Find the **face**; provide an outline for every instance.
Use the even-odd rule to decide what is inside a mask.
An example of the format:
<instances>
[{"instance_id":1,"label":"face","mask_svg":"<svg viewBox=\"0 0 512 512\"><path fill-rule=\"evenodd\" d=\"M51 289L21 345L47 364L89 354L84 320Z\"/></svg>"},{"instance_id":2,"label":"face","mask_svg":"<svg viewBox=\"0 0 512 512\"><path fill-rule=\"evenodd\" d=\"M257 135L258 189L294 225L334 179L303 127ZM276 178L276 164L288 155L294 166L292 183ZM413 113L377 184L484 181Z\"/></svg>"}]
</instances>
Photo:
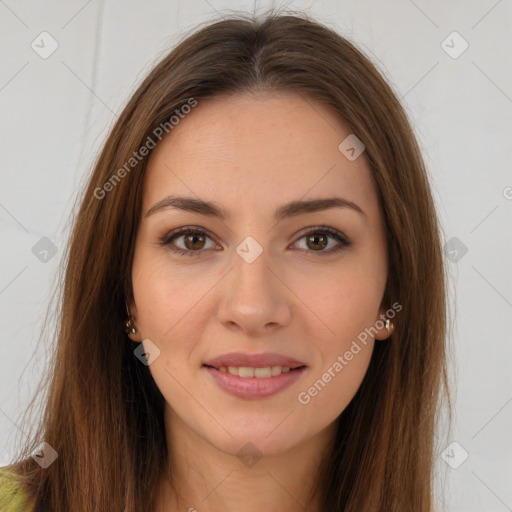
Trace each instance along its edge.
<instances>
[{"instance_id":1,"label":"face","mask_svg":"<svg viewBox=\"0 0 512 512\"><path fill-rule=\"evenodd\" d=\"M166 418L225 452L235 454L249 441L267 456L287 451L327 430L351 401L367 371L375 339L385 339L388 333L379 320L387 308L382 302L387 275L387 250L378 198L364 154L351 161L337 148L351 132L322 104L289 93L260 93L211 99L200 102L154 150L148 163L143 190L143 212L137 236L132 273L134 298L129 307L138 333L130 336L134 341L144 340L144 348L153 355L155 345L160 352L148 368L166 400ZM250 378L249 391L233 394L218 383L226 377L238 383L244 378L203 366L214 358L235 352L251 355L274 353L299 362L303 368L262 379ZM164 205L160 202L171 195L212 203L225 217L213 215L211 210ZM291 202L320 200L337 197L344 207L311 203L309 208L281 209ZM377 324L380 328L361 343L361 333ZM279 381L286 387L276 390L268 380ZM269 391L259 395L253 390L257 388Z\"/></svg>"}]
</instances>

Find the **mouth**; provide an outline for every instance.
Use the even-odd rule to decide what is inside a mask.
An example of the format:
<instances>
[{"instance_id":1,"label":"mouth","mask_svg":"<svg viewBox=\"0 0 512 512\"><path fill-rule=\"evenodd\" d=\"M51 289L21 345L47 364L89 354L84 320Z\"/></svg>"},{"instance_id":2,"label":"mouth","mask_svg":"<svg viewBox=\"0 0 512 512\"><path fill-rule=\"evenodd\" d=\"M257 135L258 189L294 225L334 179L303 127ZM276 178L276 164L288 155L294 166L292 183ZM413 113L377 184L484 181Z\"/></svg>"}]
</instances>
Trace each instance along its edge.
<instances>
[{"instance_id":1,"label":"mouth","mask_svg":"<svg viewBox=\"0 0 512 512\"><path fill-rule=\"evenodd\" d=\"M260 399L279 394L282 391L296 383L308 369L305 365L293 367L270 366L262 367L227 367L223 366L217 367L203 363L202 367L209 375L212 380L220 389L229 394L238 398L247 399Z\"/></svg>"},{"instance_id":2,"label":"mouth","mask_svg":"<svg viewBox=\"0 0 512 512\"><path fill-rule=\"evenodd\" d=\"M306 368L306 365L298 365L293 367L276 365L272 366L253 367L247 366L214 366L203 363L203 367L210 368L214 370L243 378L255 378L259 379L275 377L287 373L301 370Z\"/></svg>"},{"instance_id":3,"label":"mouth","mask_svg":"<svg viewBox=\"0 0 512 512\"><path fill-rule=\"evenodd\" d=\"M260 378L266 378L275 376L307 366L305 363L289 356L273 352L257 353L244 352L240 351L227 353L205 361L203 365L209 367L216 369L222 372L249 378L253 377Z\"/></svg>"}]
</instances>

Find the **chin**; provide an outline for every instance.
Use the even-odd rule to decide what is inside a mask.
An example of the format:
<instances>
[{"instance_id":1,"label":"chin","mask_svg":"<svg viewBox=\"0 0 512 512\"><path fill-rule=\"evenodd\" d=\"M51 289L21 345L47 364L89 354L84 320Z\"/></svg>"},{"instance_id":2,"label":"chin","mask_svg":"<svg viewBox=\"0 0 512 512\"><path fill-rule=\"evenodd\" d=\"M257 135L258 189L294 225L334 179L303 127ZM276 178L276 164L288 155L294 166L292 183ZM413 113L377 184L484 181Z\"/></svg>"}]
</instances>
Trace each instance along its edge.
<instances>
[{"instance_id":1,"label":"chin","mask_svg":"<svg viewBox=\"0 0 512 512\"><path fill-rule=\"evenodd\" d=\"M276 419L271 428L267 427L267 422L259 426L255 425L251 427L243 428L239 426L231 428L229 423L224 422L223 425L229 434L223 429L219 432L206 434L206 438L211 445L220 450L228 454L239 457L251 457L258 458L263 456L267 457L278 456L283 454L292 449L306 440L297 432L292 423L282 422L285 416ZM292 430L286 428L286 426L294 428Z\"/></svg>"}]
</instances>

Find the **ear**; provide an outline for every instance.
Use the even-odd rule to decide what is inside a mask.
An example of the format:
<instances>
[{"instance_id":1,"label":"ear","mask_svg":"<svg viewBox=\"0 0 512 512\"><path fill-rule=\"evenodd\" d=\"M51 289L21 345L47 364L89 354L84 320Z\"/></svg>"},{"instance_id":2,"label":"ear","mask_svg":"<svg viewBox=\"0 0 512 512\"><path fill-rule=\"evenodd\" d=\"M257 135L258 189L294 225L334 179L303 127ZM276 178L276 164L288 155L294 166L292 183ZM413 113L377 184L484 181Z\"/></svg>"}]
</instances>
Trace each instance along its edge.
<instances>
[{"instance_id":1,"label":"ear","mask_svg":"<svg viewBox=\"0 0 512 512\"><path fill-rule=\"evenodd\" d=\"M375 340L384 340L388 339L391 335L393 331L394 326L393 324L393 320L389 319L389 331L386 327L386 321L387 319L386 314L387 308L382 308L379 310L379 314L376 320L374 326L378 331L375 336Z\"/></svg>"},{"instance_id":2,"label":"ear","mask_svg":"<svg viewBox=\"0 0 512 512\"><path fill-rule=\"evenodd\" d=\"M127 312L129 315L129 319L131 319L131 327L135 329L136 332L134 334L131 330L127 332L128 337L135 342L142 342L142 337L140 331L137 325L138 314L134 299L130 298L131 299L126 299Z\"/></svg>"},{"instance_id":3,"label":"ear","mask_svg":"<svg viewBox=\"0 0 512 512\"><path fill-rule=\"evenodd\" d=\"M138 313L136 305L134 300L133 297L128 298L127 296L126 301L126 306L128 314L132 317L137 317Z\"/></svg>"}]
</instances>

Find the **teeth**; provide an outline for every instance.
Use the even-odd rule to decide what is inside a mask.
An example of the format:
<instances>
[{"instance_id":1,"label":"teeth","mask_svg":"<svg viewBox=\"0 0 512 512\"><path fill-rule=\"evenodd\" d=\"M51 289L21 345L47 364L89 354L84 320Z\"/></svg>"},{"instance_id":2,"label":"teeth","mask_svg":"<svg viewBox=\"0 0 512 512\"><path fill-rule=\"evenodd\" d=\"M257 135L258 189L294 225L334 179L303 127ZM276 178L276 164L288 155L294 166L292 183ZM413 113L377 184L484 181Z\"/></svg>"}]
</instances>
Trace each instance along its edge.
<instances>
[{"instance_id":1,"label":"teeth","mask_svg":"<svg viewBox=\"0 0 512 512\"><path fill-rule=\"evenodd\" d=\"M266 367L262 368L255 368L254 371L254 376L258 378L263 378L272 376L271 375L271 368L269 367Z\"/></svg>"},{"instance_id":2,"label":"teeth","mask_svg":"<svg viewBox=\"0 0 512 512\"><path fill-rule=\"evenodd\" d=\"M240 377L248 377L246 378L254 377L255 373L255 369L250 367L239 367L238 370ZM230 366L229 370L231 374L233 370L236 371L236 368Z\"/></svg>"},{"instance_id":3,"label":"teeth","mask_svg":"<svg viewBox=\"0 0 512 512\"><path fill-rule=\"evenodd\" d=\"M249 367L238 367L228 366L230 367L221 366L219 369L220 371L245 378L266 378L279 375L282 373L286 373L290 371L290 367L286 367L276 366L259 368Z\"/></svg>"}]
</instances>

